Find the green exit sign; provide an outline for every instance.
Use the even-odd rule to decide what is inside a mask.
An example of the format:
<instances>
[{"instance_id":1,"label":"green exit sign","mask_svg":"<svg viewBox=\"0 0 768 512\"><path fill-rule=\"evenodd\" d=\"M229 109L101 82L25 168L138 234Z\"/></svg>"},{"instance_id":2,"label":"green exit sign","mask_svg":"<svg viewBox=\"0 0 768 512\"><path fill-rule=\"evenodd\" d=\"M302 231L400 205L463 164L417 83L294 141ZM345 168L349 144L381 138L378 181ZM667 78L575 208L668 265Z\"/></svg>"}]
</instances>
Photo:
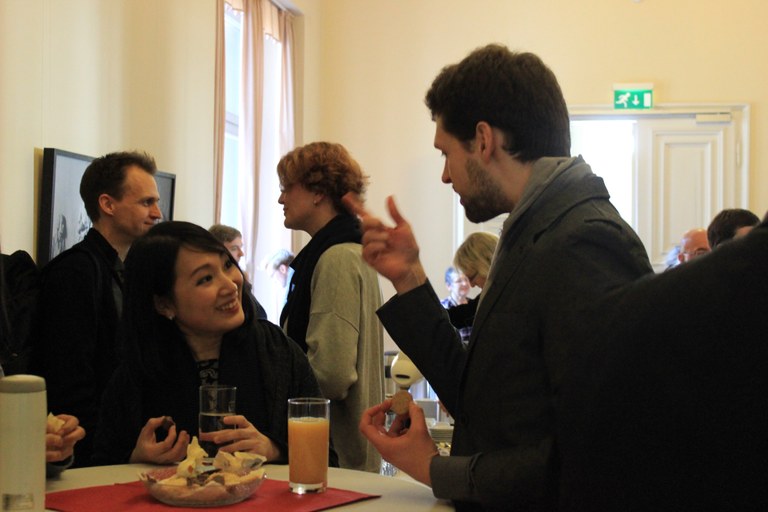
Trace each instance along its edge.
<instances>
[{"instance_id":1,"label":"green exit sign","mask_svg":"<svg viewBox=\"0 0 768 512\"><path fill-rule=\"evenodd\" d=\"M653 107L653 84L615 84L613 97L614 109L622 110L649 109Z\"/></svg>"}]
</instances>

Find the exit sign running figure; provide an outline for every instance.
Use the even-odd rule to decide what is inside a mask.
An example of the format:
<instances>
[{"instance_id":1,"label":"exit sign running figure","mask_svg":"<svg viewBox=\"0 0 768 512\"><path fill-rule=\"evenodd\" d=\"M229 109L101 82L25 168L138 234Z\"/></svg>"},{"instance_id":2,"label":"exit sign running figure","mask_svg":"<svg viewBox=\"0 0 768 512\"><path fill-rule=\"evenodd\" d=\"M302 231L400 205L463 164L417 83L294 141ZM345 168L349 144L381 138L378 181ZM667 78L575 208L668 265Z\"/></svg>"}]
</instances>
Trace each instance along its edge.
<instances>
[{"instance_id":1,"label":"exit sign running figure","mask_svg":"<svg viewBox=\"0 0 768 512\"><path fill-rule=\"evenodd\" d=\"M653 84L614 84L614 92L613 99L614 109L624 110L643 109L651 109L653 106Z\"/></svg>"}]
</instances>

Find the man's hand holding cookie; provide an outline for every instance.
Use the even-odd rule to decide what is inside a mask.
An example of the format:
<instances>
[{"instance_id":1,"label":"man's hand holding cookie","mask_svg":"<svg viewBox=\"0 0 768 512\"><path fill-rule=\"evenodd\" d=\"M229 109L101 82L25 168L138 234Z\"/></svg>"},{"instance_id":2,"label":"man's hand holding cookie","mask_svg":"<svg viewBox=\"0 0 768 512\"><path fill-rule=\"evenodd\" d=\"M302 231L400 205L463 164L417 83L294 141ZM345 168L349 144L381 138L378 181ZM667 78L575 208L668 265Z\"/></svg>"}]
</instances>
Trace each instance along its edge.
<instances>
[{"instance_id":1,"label":"man's hand holding cookie","mask_svg":"<svg viewBox=\"0 0 768 512\"><path fill-rule=\"evenodd\" d=\"M431 459L439 454L427 428L423 410L415 404L411 395L406 391L400 391L391 398L378 405L371 407L363 413L359 427L360 431L376 448L384 459L426 485L431 485L429 469ZM390 410L397 415L392 421L391 426L387 428L387 414Z\"/></svg>"}]
</instances>

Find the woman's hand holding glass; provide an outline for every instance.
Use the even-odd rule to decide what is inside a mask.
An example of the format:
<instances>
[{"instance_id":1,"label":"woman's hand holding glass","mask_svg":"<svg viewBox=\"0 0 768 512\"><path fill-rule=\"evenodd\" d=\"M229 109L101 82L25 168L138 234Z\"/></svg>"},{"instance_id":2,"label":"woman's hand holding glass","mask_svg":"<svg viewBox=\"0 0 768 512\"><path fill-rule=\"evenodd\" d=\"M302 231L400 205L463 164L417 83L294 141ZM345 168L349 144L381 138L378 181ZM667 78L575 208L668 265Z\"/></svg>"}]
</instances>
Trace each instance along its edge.
<instances>
[{"instance_id":1,"label":"woman's hand holding glass","mask_svg":"<svg viewBox=\"0 0 768 512\"><path fill-rule=\"evenodd\" d=\"M237 451L254 453L266 457L268 461L274 461L280 457L280 450L271 439L263 434L251 423L242 415L231 415L223 418L223 423L234 428L225 429L205 434L207 440L211 441L219 445L219 450L232 453Z\"/></svg>"}]
</instances>

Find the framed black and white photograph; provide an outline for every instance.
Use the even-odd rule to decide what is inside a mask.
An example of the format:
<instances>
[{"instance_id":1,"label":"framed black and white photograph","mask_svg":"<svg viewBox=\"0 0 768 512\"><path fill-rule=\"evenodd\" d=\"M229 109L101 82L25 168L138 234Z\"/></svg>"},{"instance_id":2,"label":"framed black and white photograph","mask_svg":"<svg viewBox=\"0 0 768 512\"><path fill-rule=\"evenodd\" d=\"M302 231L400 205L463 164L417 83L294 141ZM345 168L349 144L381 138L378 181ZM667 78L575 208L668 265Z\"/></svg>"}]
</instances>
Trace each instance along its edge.
<instances>
[{"instance_id":1,"label":"framed black and white photograph","mask_svg":"<svg viewBox=\"0 0 768 512\"><path fill-rule=\"evenodd\" d=\"M37 264L43 265L65 250L82 240L92 225L80 196L79 189L82 176L94 157L54 148L44 148L41 182L40 211L38 231ZM159 206L164 220L173 220L176 175L172 173L157 171L155 177L160 198Z\"/></svg>"},{"instance_id":2,"label":"framed black and white photograph","mask_svg":"<svg viewBox=\"0 0 768 512\"><path fill-rule=\"evenodd\" d=\"M38 265L43 265L60 253L82 240L92 226L79 193L80 181L85 170L94 157L53 148L44 148L40 192L41 190L38 227L37 261Z\"/></svg>"},{"instance_id":3,"label":"framed black and white photograph","mask_svg":"<svg viewBox=\"0 0 768 512\"><path fill-rule=\"evenodd\" d=\"M175 184L176 178L175 174L160 171L156 171L155 177L160 198L159 205L163 218L162 221L173 220L174 201L175 193Z\"/></svg>"}]
</instances>

